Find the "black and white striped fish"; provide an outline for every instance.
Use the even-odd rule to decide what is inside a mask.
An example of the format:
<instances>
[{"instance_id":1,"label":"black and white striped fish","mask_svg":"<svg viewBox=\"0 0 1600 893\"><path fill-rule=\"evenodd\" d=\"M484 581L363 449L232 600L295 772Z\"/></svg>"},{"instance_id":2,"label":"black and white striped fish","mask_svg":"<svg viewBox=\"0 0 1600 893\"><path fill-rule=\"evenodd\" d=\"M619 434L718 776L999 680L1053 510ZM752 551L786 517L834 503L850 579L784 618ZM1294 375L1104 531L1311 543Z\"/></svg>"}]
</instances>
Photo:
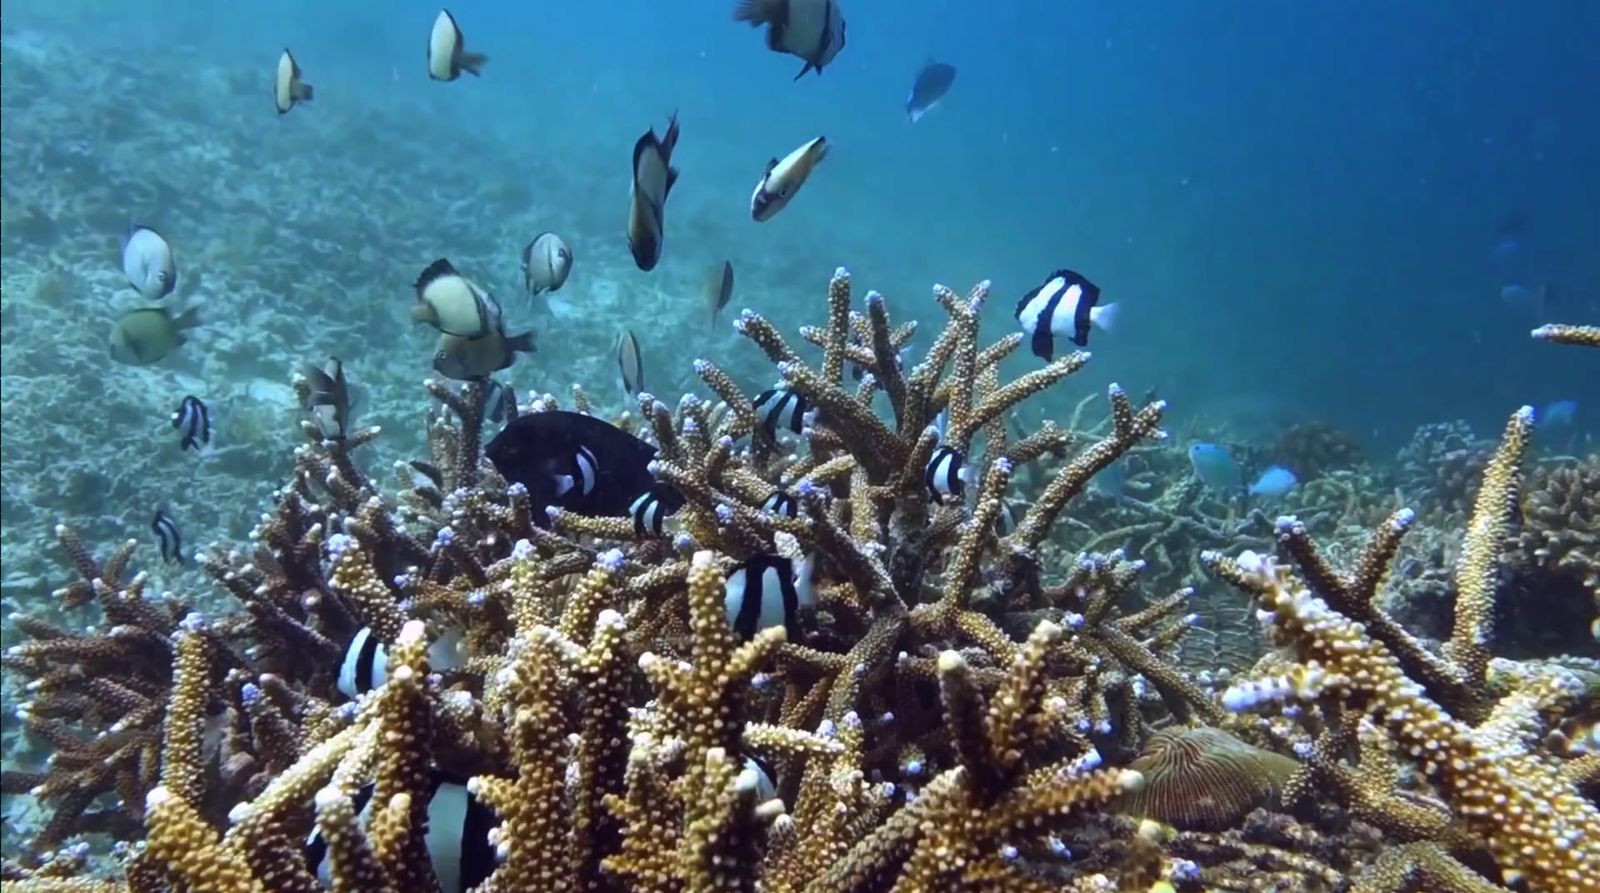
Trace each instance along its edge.
<instances>
[{"instance_id":1,"label":"black and white striped fish","mask_svg":"<svg viewBox=\"0 0 1600 893\"><path fill-rule=\"evenodd\" d=\"M309 365L305 372L310 386L305 409L325 439L342 440L349 432L351 413L351 403L348 384L343 372L342 363L337 357L331 357L324 367Z\"/></svg>"},{"instance_id":2,"label":"black and white striped fish","mask_svg":"<svg viewBox=\"0 0 1600 893\"><path fill-rule=\"evenodd\" d=\"M387 645L369 628L363 627L354 636L344 653L337 682L337 689L348 698L354 699L383 685L388 679L388 664ZM459 630L446 629L431 643L427 652L430 670L437 672L459 668L463 662L463 637Z\"/></svg>"},{"instance_id":3,"label":"black and white striped fish","mask_svg":"<svg viewBox=\"0 0 1600 893\"><path fill-rule=\"evenodd\" d=\"M812 558L803 559L799 564L788 558L771 554L757 553L730 573L725 583L725 609L729 623L738 635L747 639L753 637L759 630L782 625L789 631L791 641L795 640L799 609L816 604L812 583Z\"/></svg>"},{"instance_id":4,"label":"black and white striped fish","mask_svg":"<svg viewBox=\"0 0 1600 893\"><path fill-rule=\"evenodd\" d=\"M762 505L762 510L792 518L798 517L798 502L794 497L781 490L775 490Z\"/></svg>"},{"instance_id":5,"label":"black and white striped fish","mask_svg":"<svg viewBox=\"0 0 1600 893\"><path fill-rule=\"evenodd\" d=\"M753 400L760 428L770 437L775 437L779 429L786 429L796 434L801 433L804 425L804 417L810 406L809 401L802 395L783 387L767 389Z\"/></svg>"},{"instance_id":6,"label":"black and white striped fish","mask_svg":"<svg viewBox=\"0 0 1600 893\"><path fill-rule=\"evenodd\" d=\"M153 518L150 527L157 538L162 559L167 562L186 563L183 555L181 534L175 522L163 510L158 509Z\"/></svg>"},{"instance_id":7,"label":"black and white striped fish","mask_svg":"<svg viewBox=\"0 0 1600 893\"><path fill-rule=\"evenodd\" d=\"M469 791L464 779L435 771L432 792L428 800L426 844L439 885L440 893L463 893L482 884L496 867L496 847L489 841L490 833L499 823L498 815ZM333 886L326 842L319 831L313 831L306 841L304 852L310 870L328 887ZM357 791L351 801L364 827L370 821L375 784L369 783Z\"/></svg>"},{"instance_id":8,"label":"black and white striped fish","mask_svg":"<svg viewBox=\"0 0 1600 893\"><path fill-rule=\"evenodd\" d=\"M641 538L664 536L667 517L681 507L684 500L680 493L673 487L663 482L657 482L630 505L629 514L633 521L636 536Z\"/></svg>"},{"instance_id":9,"label":"black and white striped fish","mask_svg":"<svg viewBox=\"0 0 1600 893\"><path fill-rule=\"evenodd\" d=\"M966 466L966 458L959 450L947 445L940 445L933 453L925 467L924 481L933 502L937 504L959 503L964 497L966 484L972 483L972 470Z\"/></svg>"},{"instance_id":10,"label":"black and white striped fish","mask_svg":"<svg viewBox=\"0 0 1600 893\"><path fill-rule=\"evenodd\" d=\"M1053 359L1055 336L1070 336L1070 341L1080 347L1087 346L1091 324L1109 332L1113 327L1117 316L1117 304L1099 305L1100 288L1079 274L1065 268L1051 274L1044 283L1025 294L1018 303L1015 313L1023 331L1031 337L1031 352L1047 361Z\"/></svg>"},{"instance_id":11,"label":"black and white striped fish","mask_svg":"<svg viewBox=\"0 0 1600 893\"><path fill-rule=\"evenodd\" d=\"M202 401L193 395L187 395L182 400L179 407L171 416L171 425L180 431L181 439L181 449L185 451L193 449L198 453L211 442L212 426L210 411Z\"/></svg>"}]
</instances>

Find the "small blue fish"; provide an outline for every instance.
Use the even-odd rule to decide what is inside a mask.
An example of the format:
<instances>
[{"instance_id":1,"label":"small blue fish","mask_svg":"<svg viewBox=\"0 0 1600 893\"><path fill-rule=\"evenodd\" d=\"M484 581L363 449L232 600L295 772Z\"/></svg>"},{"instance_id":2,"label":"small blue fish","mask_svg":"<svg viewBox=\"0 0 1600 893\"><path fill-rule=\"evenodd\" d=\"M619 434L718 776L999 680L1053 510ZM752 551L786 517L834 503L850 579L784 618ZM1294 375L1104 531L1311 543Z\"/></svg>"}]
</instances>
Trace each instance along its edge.
<instances>
[{"instance_id":1,"label":"small blue fish","mask_svg":"<svg viewBox=\"0 0 1600 893\"><path fill-rule=\"evenodd\" d=\"M1242 486L1241 470L1227 449L1219 445L1208 443L1196 443L1189 448L1189 456L1195 475L1209 488L1229 496L1238 492Z\"/></svg>"},{"instance_id":2,"label":"small blue fish","mask_svg":"<svg viewBox=\"0 0 1600 893\"><path fill-rule=\"evenodd\" d=\"M1289 470L1277 465L1273 465L1266 469L1253 484L1249 486L1248 491L1251 495L1272 498L1280 497L1286 493L1298 483L1297 477Z\"/></svg>"},{"instance_id":3,"label":"small blue fish","mask_svg":"<svg viewBox=\"0 0 1600 893\"><path fill-rule=\"evenodd\" d=\"M1578 407L1578 401L1569 399L1550 402L1539 415L1540 424L1547 427L1565 427L1573 425Z\"/></svg>"}]
</instances>

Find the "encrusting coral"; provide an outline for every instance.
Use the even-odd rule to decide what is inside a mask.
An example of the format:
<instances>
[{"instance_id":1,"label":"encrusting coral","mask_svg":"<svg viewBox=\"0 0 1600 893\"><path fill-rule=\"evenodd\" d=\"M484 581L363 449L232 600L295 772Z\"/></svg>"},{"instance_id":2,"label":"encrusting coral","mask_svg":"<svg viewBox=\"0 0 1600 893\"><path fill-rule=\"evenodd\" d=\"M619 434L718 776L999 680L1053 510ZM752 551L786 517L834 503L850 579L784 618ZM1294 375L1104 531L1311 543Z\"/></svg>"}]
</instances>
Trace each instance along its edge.
<instances>
[{"instance_id":1,"label":"encrusting coral","mask_svg":"<svg viewBox=\"0 0 1600 893\"><path fill-rule=\"evenodd\" d=\"M1258 679L1217 695L1193 679L1174 656L1193 623L1188 589L1140 597L1141 562L1113 547L1060 561L1049 535L1093 477L1160 432L1161 403L1138 407L1113 385L1109 429L1091 440L1052 426L1014 437L1008 411L1084 366L1076 352L1003 384L997 368L1021 337L979 346L978 321L988 290L934 292L950 322L915 366L899 361L913 328L892 325L883 296L870 292L857 312L845 270L829 282L827 326L800 333L822 351L811 365L768 320L747 311L736 325L810 407L795 442L778 439L731 376L705 360L695 370L719 403L687 395L672 409L646 393L622 424L658 448L651 470L684 497L665 535L653 536L633 519L544 510L482 455L486 386L430 383L428 475L402 465L399 488L382 488L359 458L378 430L329 430L307 420L293 475L241 550L209 549L200 563L241 607L208 615L128 572L131 544L97 562L69 529L58 533L82 579L59 592L63 608L97 604L103 620L81 632L13 617L29 640L6 651L5 668L30 680L25 723L55 754L39 771L5 770L6 795L32 794L52 817L4 874L6 890L208 893L351 891L816 891L1271 890L1360 881L1363 889L1488 889L1520 877L1530 890L1577 891L1600 873L1600 823L1589 800L1600 771L1578 734L1593 719L1600 667L1577 659L1513 664L1489 656L1498 548L1506 535L1529 423L1519 414L1485 476L1457 572L1456 630L1441 655L1388 619L1373 602L1411 515L1397 512L1349 573L1335 571L1292 518L1269 528L1313 588L1254 553L1205 561L1263 605L1275 646ZM816 605L745 637L729 623L730 577L757 555L778 555L805 569ZM1065 456L1009 533L998 523L1016 475L1056 452ZM952 451L975 470L970 503L929 493L929 460ZM94 877L74 837L104 832L117 841L115 876ZM1192 823L1155 807L1194 787L1227 809ZM1360 827L1271 813L1279 802L1344 808ZM1272 721L1237 713L1290 699L1315 706ZM509 409L513 417L559 407L546 393ZM384 658L347 679L348 650ZM1145 747L1192 761L1149 759L1118 769ZM1203 827L1170 829L1126 811ZM774 492L793 498L793 513L772 509Z\"/></svg>"}]
</instances>

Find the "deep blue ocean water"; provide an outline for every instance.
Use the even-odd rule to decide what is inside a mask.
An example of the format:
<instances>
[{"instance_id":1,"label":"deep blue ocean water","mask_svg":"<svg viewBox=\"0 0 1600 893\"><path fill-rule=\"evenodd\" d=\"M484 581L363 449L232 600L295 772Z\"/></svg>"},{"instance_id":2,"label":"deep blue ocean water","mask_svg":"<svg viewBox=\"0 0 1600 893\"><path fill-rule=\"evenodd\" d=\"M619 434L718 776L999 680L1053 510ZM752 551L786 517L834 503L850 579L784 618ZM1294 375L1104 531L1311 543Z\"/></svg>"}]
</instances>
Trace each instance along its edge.
<instances>
[{"instance_id":1,"label":"deep blue ocean water","mask_svg":"<svg viewBox=\"0 0 1600 893\"><path fill-rule=\"evenodd\" d=\"M759 33L731 20L732 0L584 3L454 2L469 45L492 56L483 79L430 84L421 63L435 6L414 1L60 4L31 0L6 4L6 28L75 28L94 52L149 62L158 85L189 67L259 61L264 93L278 49L290 45L319 91L315 105L261 123L260 164L273 165L284 124L305 113L329 121L368 105L406 109L416 128L383 138L424 142L444 164L483 165L484 177L524 177L503 159L523 159L541 172L535 187L621 219L632 140L677 109L683 128L664 270L698 268L715 256L811 273L810 295L841 262L903 315L937 321L928 285L994 281L986 335L1009 331L1015 298L1060 266L1083 271L1126 311L1119 332L1096 336L1089 384L1117 380L1136 393L1153 387L1182 413L1234 419L1247 432L1305 418L1330 419L1382 444L1400 443L1420 423L1464 417L1489 434L1515 405L1577 397L1583 426L1600 413L1600 374L1591 355L1532 343L1526 332L1541 321L1600 321L1600 3L1586 2L1278 3L847 0L848 46L823 75L792 81L800 60L766 51ZM749 193L766 160L823 133L833 150L800 198L773 223L748 220ZM900 108L918 65L933 56L960 69L945 103L913 127ZM1563 303L1545 316L1503 304L1498 291L1510 281L1556 284ZM1528 221L1511 265L1492 257L1498 223L1515 213ZM818 320L818 305L761 307L787 324ZM501 147L492 165L462 154L454 134ZM63 71L62 101L70 101L72 71ZM649 305L626 311L648 326ZM337 139L314 149L337 158ZM656 353L658 365L690 361Z\"/></svg>"}]
</instances>

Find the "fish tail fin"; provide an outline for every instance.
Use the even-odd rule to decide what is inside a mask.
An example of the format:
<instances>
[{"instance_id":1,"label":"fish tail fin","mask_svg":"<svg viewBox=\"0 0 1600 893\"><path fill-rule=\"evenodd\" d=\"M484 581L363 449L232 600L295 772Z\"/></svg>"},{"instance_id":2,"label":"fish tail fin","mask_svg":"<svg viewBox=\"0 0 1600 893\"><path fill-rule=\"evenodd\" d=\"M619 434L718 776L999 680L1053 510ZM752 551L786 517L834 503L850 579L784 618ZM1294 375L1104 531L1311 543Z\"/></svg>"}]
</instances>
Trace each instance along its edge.
<instances>
[{"instance_id":1,"label":"fish tail fin","mask_svg":"<svg viewBox=\"0 0 1600 893\"><path fill-rule=\"evenodd\" d=\"M481 77L481 71L490 59L486 54L477 52L462 52L459 58L459 66L476 77Z\"/></svg>"},{"instance_id":2,"label":"fish tail fin","mask_svg":"<svg viewBox=\"0 0 1600 893\"><path fill-rule=\"evenodd\" d=\"M314 94L314 88L311 84L303 82L298 82L292 87L292 92L295 99L299 101L312 101Z\"/></svg>"},{"instance_id":3,"label":"fish tail fin","mask_svg":"<svg viewBox=\"0 0 1600 893\"><path fill-rule=\"evenodd\" d=\"M797 81L815 69L820 77L821 72L821 68L808 61L794 78L793 80Z\"/></svg>"},{"instance_id":4,"label":"fish tail fin","mask_svg":"<svg viewBox=\"0 0 1600 893\"><path fill-rule=\"evenodd\" d=\"M173 321L174 328L179 331L199 326L201 322L199 308L198 306L192 306L182 311Z\"/></svg>"},{"instance_id":5,"label":"fish tail fin","mask_svg":"<svg viewBox=\"0 0 1600 893\"><path fill-rule=\"evenodd\" d=\"M669 118L669 122L661 146L664 155L670 157L679 138L680 130L678 119L678 112L676 108Z\"/></svg>"},{"instance_id":6,"label":"fish tail fin","mask_svg":"<svg viewBox=\"0 0 1600 893\"><path fill-rule=\"evenodd\" d=\"M1091 322L1104 331L1113 331L1121 314L1119 303L1114 302L1097 306L1091 309L1090 314Z\"/></svg>"},{"instance_id":7,"label":"fish tail fin","mask_svg":"<svg viewBox=\"0 0 1600 893\"><path fill-rule=\"evenodd\" d=\"M735 6L732 16L734 20L747 22L751 27L756 27L776 20L780 4L771 0L741 0Z\"/></svg>"},{"instance_id":8,"label":"fish tail fin","mask_svg":"<svg viewBox=\"0 0 1600 893\"><path fill-rule=\"evenodd\" d=\"M535 330L529 330L517 335L506 337L507 348L513 352L532 353L536 351Z\"/></svg>"}]
</instances>

